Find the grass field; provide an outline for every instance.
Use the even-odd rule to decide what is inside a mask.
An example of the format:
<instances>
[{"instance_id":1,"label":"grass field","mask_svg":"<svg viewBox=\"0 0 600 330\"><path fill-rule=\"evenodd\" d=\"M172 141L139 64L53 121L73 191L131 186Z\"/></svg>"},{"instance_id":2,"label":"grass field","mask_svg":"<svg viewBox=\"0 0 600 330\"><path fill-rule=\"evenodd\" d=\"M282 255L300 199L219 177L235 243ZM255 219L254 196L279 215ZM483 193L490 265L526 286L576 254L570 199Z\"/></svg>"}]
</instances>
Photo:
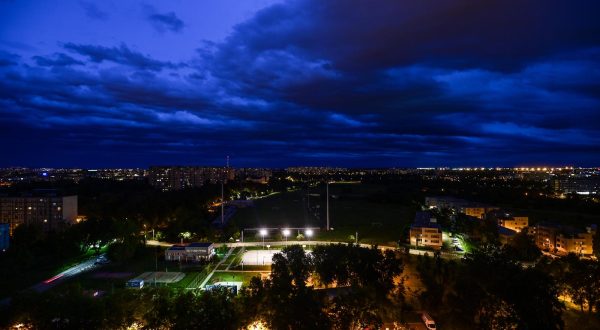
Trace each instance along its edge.
<instances>
[{"instance_id":1,"label":"grass field","mask_svg":"<svg viewBox=\"0 0 600 330\"><path fill-rule=\"evenodd\" d=\"M384 187L364 184L331 184L330 189L330 226L335 230L327 232L323 230L315 232L315 240L355 241L350 237L358 233L360 243L383 244L395 244L400 238L414 217L414 208L409 205L404 205L399 202L392 202L380 201L372 197L377 193L384 191ZM322 228L326 227L325 218L325 199L318 196L319 190L313 188L310 202L314 212L308 212L306 208L306 191L297 191L282 193L255 201L255 206L239 210L233 219L240 228L270 228L303 227L313 226ZM263 240L256 233L246 232L245 241L258 241ZM281 234L271 232L265 238L265 242L276 240L282 240ZM313 208L318 204L320 208Z\"/></svg>"},{"instance_id":2,"label":"grass field","mask_svg":"<svg viewBox=\"0 0 600 330\"><path fill-rule=\"evenodd\" d=\"M208 268L212 269L213 265L197 264L181 264L181 268L178 262L168 262L164 260L164 248L160 247L146 247L139 252L133 259L120 263L110 263L91 273L85 273L71 279L62 284L57 286L52 290L60 290L61 286L75 284L79 285L84 289L109 291L116 289L124 288L126 281L139 275L145 272L154 271L184 272L186 275L182 280L168 285L170 287L178 289L187 288L192 281L198 276L205 278L208 274ZM130 274L129 276L112 278L108 277L98 277L96 273L113 273Z\"/></svg>"}]
</instances>

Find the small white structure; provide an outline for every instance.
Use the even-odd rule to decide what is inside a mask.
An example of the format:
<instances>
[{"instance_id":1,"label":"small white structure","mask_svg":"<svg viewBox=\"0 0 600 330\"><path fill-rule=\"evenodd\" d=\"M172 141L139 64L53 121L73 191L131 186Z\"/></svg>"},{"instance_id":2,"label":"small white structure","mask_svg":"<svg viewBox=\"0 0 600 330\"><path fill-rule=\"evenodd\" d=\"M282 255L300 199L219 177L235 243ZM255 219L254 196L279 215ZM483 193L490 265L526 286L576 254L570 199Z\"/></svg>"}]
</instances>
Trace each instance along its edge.
<instances>
[{"instance_id":1,"label":"small white structure","mask_svg":"<svg viewBox=\"0 0 600 330\"><path fill-rule=\"evenodd\" d=\"M195 261L208 260L212 258L215 253L214 244L208 242L206 243L193 243L186 245L174 245L169 248L165 251L165 261Z\"/></svg>"}]
</instances>

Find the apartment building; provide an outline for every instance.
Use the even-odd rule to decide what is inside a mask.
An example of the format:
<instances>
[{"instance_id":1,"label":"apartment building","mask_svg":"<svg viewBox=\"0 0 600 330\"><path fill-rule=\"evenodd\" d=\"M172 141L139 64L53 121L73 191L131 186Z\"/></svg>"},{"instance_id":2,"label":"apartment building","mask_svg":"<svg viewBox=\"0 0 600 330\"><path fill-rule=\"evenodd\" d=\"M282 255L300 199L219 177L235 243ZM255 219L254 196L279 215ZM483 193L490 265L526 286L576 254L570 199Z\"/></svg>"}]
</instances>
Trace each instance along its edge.
<instances>
[{"instance_id":1,"label":"apartment building","mask_svg":"<svg viewBox=\"0 0 600 330\"><path fill-rule=\"evenodd\" d=\"M433 218L430 212L424 211L419 211L416 215L413 223L410 228L409 234L410 244L417 247L430 247L436 249L441 249L442 245L442 231L440 226L437 222L435 218Z\"/></svg>"},{"instance_id":2,"label":"apartment building","mask_svg":"<svg viewBox=\"0 0 600 330\"><path fill-rule=\"evenodd\" d=\"M503 211L498 210L488 213L487 217L497 221L497 225L507 228L516 232L520 232L525 229L529 226L529 220L527 216L519 216Z\"/></svg>"},{"instance_id":3,"label":"apartment building","mask_svg":"<svg viewBox=\"0 0 600 330\"><path fill-rule=\"evenodd\" d=\"M431 209L435 208L440 209L451 209L458 213L463 213L470 216L480 219L484 219L487 213L499 209L498 207L488 205L481 203L473 202L449 196L431 196L425 198L425 204Z\"/></svg>"},{"instance_id":4,"label":"apartment building","mask_svg":"<svg viewBox=\"0 0 600 330\"><path fill-rule=\"evenodd\" d=\"M58 230L69 224L74 223L78 212L78 198L76 195L70 196L61 196L52 190L44 190L42 191L35 191L24 196L0 196L0 223L5 223L9 224L10 234L21 224L36 224L41 226L45 231Z\"/></svg>"},{"instance_id":5,"label":"apartment building","mask_svg":"<svg viewBox=\"0 0 600 330\"><path fill-rule=\"evenodd\" d=\"M551 223L540 223L535 228L535 243L540 249L554 253L563 254L574 253L580 255L589 255L593 254L593 239L597 232L597 225L592 225L588 226L583 230L567 226L563 226Z\"/></svg>"}]
</instances>

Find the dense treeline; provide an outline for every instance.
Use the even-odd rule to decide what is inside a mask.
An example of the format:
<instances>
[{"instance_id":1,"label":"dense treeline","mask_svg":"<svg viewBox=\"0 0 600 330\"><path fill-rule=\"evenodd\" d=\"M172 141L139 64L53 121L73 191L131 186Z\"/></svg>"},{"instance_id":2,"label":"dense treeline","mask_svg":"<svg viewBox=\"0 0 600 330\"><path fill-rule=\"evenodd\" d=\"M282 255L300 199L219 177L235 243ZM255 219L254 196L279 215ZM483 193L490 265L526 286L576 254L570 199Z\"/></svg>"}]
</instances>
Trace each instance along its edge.
<instances>
[{"instance_id":1,"label":"dense treeline","mask_svg":"<svg viewBox=\"0 0 600 330\"><path fill-rule=\"evenodd\" d=\"M533 265L524 266L519 257L511 246L487 245L468 255L460 262L444 260L437 255L432 258L418 258L416 267L426 288L420 295L420 301L424 308L434 311L434 315L455 329L469 329L475 327L479 329L564 329L562 314L565 308L563 301L558 297L564 297L579 305L582 311L586 309L590 315L594 310L600 318L600 265L598 261L581 259L574 255L556 259L541 258Z\"/></svg>"},{"instance_id":2,"label":"dense treeline","mask_svg":"<svg viewBox=\"0 0 600 330\"><path fill-rule=\"evenodd\" d=\"M554 260L542 258L533 266L524 267L509 248L490 244L458 261L443 260L438 253L431 257L405 258L394 252L342 244L316 247L310 255L297 245L287 247L274 256L271 277L262 279L255 276L237 297L226 291L177 291L167 288L117 289L101 297L94 297L94 292L86 291L75 285L65 287L42 294L24 293L16 296L10 308L0 317L10 324L23 323L38 329L119 329L134 325L140 328L157 329L236 329L259 323L273 329L362 329L368 326L377 327L390 320L402 322L409 311L415 309L428 310L442 327L456 329L564 329L562 314L565 308L560 296L566 297L587 313L598 315L600 310L600 267L597 261L580 259L572 255ZM419 304L415 305L405 296L403 259L416 268L425 289L417 292Z\"/></svg>"},{"instance_id":3,"label":"dense treeline","mask_svg":"<svg viewBox=\"0 0 600 330\"><path fill-rule=\"evenodd\" d=\"M42 294L25 293L15 298L10 310L5 311L8 324L22 323L37 329L119 329L134 325L150 329L235 329L259 322L275 329L361 329L368 325L378 325L385 319L398 318L403 308L402 289L395 281L402 272L402 263L394 253L354 246L336 245L316 248L314 257L307 253L299 246L290 246L274 256L271 277L263 280L257 277L236 297L226 290L208 291L174 291L166 288L120 289L103 297L94 297L92 292L87 292L76 286L55 290ZM329 261L338 257L342 259L335 266ZM315 289L315 284L319 287L326 285L330 289Z\"/></svg>"}]
</instances>

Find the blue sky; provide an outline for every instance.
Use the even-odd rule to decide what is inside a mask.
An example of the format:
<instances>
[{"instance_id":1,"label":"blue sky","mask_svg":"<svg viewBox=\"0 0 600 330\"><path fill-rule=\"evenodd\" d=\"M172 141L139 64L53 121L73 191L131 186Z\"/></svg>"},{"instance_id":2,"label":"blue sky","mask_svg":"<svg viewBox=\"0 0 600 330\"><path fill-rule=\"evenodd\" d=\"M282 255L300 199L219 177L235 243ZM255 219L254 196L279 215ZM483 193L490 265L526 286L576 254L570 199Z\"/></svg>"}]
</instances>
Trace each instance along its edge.
<instances>
[{"instance_id":1,"label":"blue sky","mask_svg":"<svg viewBox=\"0 0 600 330\"><path fill-rule=\"evenodd\" d=\"M600 160L600 21L596 18L600 5L592 1L485 1L356 1L352 0L238 1L28 1L2 0L0 10L0 166L128 167L161 164L222 164L229 154L233 165L278 167L299 165L360 166L496 166L563 165L599 166Z\"/></svg>"}]
</instances>

